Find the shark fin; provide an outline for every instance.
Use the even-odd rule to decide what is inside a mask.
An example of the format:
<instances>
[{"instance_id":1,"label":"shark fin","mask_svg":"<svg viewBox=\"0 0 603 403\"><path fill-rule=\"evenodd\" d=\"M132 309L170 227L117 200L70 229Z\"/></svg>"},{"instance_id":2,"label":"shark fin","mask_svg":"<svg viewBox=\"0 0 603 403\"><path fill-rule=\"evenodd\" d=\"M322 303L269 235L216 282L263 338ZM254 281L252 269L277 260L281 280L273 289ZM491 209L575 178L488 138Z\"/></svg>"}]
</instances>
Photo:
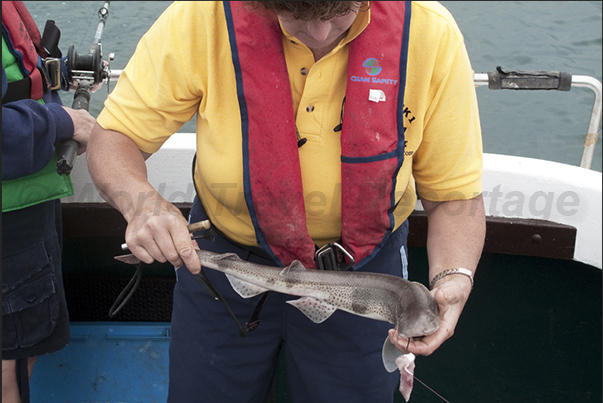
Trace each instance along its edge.
<instances>
[{"instance_id":1,"label":"shark fin","mask_svg":"<svg viewBox=\"0 0 603 403\"><path fill-rule=\"evenodd\" d=\"M384 366L387 371L391 373L398 369L396 363L396 359L404 354L403 352L396 347L390 342L389 337L387 337L384 343L382 350L382 358Z\"/></svg>"},{"instance_id":2,"label":"shark fin","mask_svg":"<svg viewBox=\"0 0 603 403\"><path fill-rule=\"evenodd\" d=\"M225 274L230 283L233 288L241 297L246 298L250 298L260 294L264 292L269 291L267 289L260 287L245 281L239 279L229 274Z\"/></svg>"},{"instance_id":3,"label":"shark fin","mask_svg":"<svg viewBox=\"0 0 603 403\"><path fill-rule=\"evenodd\" d=\"M297 308L303 313L311 320L315 323L322 323L334 313L338 308L321 300L311 297L303 297L296 300L290 300L286 302L290 304Z\"/></svg>"},{"instance_id":4,"label":"shark fin","mask_svg":"<svg viewBox=\"0 0 603 403\"><path fill-rule=\"evenodd\" d=\"M220 254L213 257L212 260L218 261L223 260L243 260L235 253L223 253L225 254Z\"/></svg>"},{"instance_id":5,"label":"shark fin","mask_svg":"<svg viewBox=\"0 0 603 403\"><path fill-rule=\"evenodd\" d=\"M285 275L291 271L305 271L307 270L299 260L294 260L291 264L284 268L280 273L280 275Z\"/></svg>"}]
</instances>

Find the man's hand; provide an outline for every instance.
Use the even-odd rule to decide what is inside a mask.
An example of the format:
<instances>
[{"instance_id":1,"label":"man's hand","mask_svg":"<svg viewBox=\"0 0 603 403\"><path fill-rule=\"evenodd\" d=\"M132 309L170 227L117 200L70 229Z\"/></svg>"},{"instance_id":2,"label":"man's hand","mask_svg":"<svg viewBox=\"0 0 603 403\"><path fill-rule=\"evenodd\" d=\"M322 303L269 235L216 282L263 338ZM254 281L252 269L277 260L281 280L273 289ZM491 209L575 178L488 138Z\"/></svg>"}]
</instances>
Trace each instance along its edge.
<instances>
[{"instance_id":1,"label":"man's hand","mask_svg":"<svg viewBox=\"0 0 603 403\"><path fill-rule=\"evenodd\" d=\"M142 152L130 138L119 132L103 129L100 125L96 124L92 133L87 154L88 169L96 187L103 198L114 207L121 212L128 224L125 236L126 242L131 252L144 263L151 263L155 260L162 262L168 261L177 267L184 265L194 274L200 272L200 264L195 250L196 242L191 239L186 220L177 207L165 200L152 186L147 179L145 160L150 154Z\"/></svg>"},{"instance_id":2,"label":"man's hand","mask_svg":"<svg viewBox=\"0 0 603 403\"><path fill-rule=\"evenodd\" d=\"M462 267L471 271L475 272L483 248L485 236L485 215L483 199L481 194L471 199L443 202L433 202L423 199L422 203L428 218L428 232L427 247L429 266L429 278L433 279L439 273L449 268ZM415 338L410 342L408 350L416 355L430 355L445 341L452 336L466 302L469 297L472 286L471 281L466 275L458 274L451 274L440 279L435 285L431 292L435 298L440 311L440 327L434 334L419 338ZM406 352L407 339L398 338L396 331L390 330L389 336L391 342L401 350Z\"/></svg>"},{"instance_id":3,"label":"man's hand","mask_svg":"<svg viewBox=\"0 0 603 403\"><path fill-rule=\"evenodd\" d=\"M162 198L159 194L155 193L150 197L146 194L141 194L137 197L144 200L133 200L139 206L130 217L126 231L126 242L130 251L142 261L149 264L156 260L163 263L168 261L176 267L185 265L194 275L200 271L200 265L198 257L195 251L195 243L191 238L187 226L187 222L177 207Z\"/></svg>"},{"instance_id":4,"label":"man's hand","mask_svg":"<svg viewBox=\"0 0 603 403\"><path fill-rule=\"evenodd\" d=\"M398 337L397 333L394 328L389 331L389 339L397 348L404 352L410 352L416 355L422 355L427 356L431 354L445 342L448 338L452 337L462 311L471 291L471 283L468 277L461 275L451 275L443 278L439 281L431 292L434 296L438 305L440 314L440 325L437 331L430 335L418 338L412 338L409 344L406 338Z\"/></svg>"}]
</instances>

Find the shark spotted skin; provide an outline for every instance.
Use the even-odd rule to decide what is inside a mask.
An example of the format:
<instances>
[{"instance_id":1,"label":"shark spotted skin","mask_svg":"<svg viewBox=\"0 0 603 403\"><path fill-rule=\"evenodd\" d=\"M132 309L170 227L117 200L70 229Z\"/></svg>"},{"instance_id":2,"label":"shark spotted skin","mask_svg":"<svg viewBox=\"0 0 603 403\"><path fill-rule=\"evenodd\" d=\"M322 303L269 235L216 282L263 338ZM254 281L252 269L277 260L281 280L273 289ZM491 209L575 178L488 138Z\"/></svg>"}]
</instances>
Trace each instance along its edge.
<instances>
[{"instance_id":1,"label":"shark spotted skin","mask_svg":"<svg viewBox=\"0 0 603 403\"><path fill-rule=\"evenodd\" d=\"M331 271L307 270L298 260L284 268L256 264L242 260L235 253L219 254L198 249L197 253L202 266L225 273L235 291L244 298L249 298L269 290L302 297L288 302L297 308L315 323L321 323L327 319L338 309L360 316L391 323L396 326L399 336L406 338L425 336L434 333L439 328L439 311L436 301L424 285L392 275L351 271ZM385 367L390 373L398 369L395 361L402 353L386 338L382 353ZM140 262L132 255L115 257L121 261L132 264Z\"/></svg>"}]
</instances>

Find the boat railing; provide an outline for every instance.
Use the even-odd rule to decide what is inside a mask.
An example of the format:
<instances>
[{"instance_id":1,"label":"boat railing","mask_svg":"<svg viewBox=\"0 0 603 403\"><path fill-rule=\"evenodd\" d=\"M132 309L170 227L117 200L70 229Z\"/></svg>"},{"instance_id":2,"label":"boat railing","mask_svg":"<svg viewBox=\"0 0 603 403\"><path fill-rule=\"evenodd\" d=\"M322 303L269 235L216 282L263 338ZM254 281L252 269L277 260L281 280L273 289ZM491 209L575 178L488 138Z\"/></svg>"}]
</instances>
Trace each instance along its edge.
<instances>
[{"instance_id":1,"label":"boat railing","mask_svg":"<svg viewBox=\"0 0 603 403\"><path fill-rule=\"evenodd\" d=\"M568 91L573 87L579 87L590 88L595 94L589 125L587 131L580 167L590 169L599 135L599 129L602 117L602 83L594 77L582 75L573 75L567 72L545 71L520 71L504 70L498 66L496 71L485 73L475 73L474 82L476 86L488 85L489 89L536 90L553 90ZM117 79L123 70L111 70L110 79Z\"/></svg>"},{"instance_id":2,"label":"boat railing","mask_svg":"<svg viewBox=\"0 0 603 403\"><path fill-rule=\"evenodd\" d=\"M489 89L534 90L551 90L568 91L573 87L582 87L591 89L595 94L589 125L587 131L580 167L590 169L599 135L599 128L601 124L602 114L602 83L594 77L582 75L573 75L567 72L545 71L518 71L504 70L498 66L496 71L485 73L477 73L474 77L474 82L476 86L488 85Z\"/></svg>"}]
</instances>

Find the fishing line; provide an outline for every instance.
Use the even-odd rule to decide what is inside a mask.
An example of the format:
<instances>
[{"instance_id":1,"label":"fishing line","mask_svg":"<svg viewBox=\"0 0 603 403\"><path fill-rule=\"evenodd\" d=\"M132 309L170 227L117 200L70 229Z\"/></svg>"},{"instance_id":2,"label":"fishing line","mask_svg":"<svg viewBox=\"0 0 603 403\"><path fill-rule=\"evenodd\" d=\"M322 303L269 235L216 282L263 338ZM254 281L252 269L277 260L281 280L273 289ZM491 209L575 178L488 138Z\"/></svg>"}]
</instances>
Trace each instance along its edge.
<instances>
[{"instance_id":1,"label":"fishing line","mask_svg":"<svg viewBox=\"0 0 603 403\"><path fill-rule=\"evenodd\" d=\"M442 400L447 403L451 403L443 397L434 390L428 386L423 382L419 379L413 374L413 378L420 383L430 391L433 393Z\"/></svg>"},{"instance_id":2,"label":"fishing line","mask_svg":"<svg viewBox=\"0 0 603 403\"><path fill-rule=\"evenodd\" d=\"M80 37L82 38L80 43L78 47L78 49L81 49L83 44L83 42L87 36L87 32L88 32L93 20L93 19L91 16L89 19L89 22L86 28L84 34ZM102 2L97 2L96 4L103 2L101 1ZM98 5L95 5L95 9L97 6ZM85 13L88 14L88 12Z\"/></svg>"},{"instance_id":3,"label":"fishing line","mask_svg":"<svg viewBox=\"0 0 603 403\"><path fill-rule=\"evenodd\" d=\"M447 403L451 403L443 397L434 390L428 386L422 381L415 376L413 373L413 378L416 380L430 391L433 393L442 400ZM409 347L411 339L413 338L409 337L408 340L406 350L408 352Z\"/></svg>"},{"instance_id":4,"label":"fishing line","mask_svg":"<svg viewBox=\"0 0 603 403\"><path fill-rule=\"evenodd\" d=\"M142 275L142 262L136 265L136 270L133 276L129 282L116 299L111 307L109 311L109 317L113 318L124 306L128 302L132 296L134 292L138 287L141 281Z\"/></svg>"}]
</instances>

